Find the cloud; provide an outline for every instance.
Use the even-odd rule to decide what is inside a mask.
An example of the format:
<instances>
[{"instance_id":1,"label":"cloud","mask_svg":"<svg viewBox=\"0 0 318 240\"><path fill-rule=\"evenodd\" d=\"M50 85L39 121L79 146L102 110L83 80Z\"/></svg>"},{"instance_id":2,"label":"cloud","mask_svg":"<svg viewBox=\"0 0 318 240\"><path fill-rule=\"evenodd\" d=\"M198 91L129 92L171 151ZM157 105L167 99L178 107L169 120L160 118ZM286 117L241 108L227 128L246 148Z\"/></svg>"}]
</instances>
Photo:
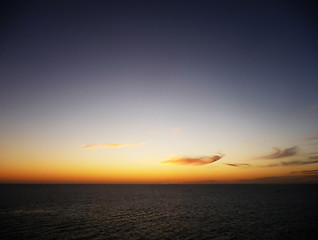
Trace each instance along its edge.
<instances>
[{"instance_id":1,"label":"cloud","mask_svg":"<svg viewBox=\"0 0 318 240\"><path fill-rule=\"evenodd\" d=\"M297 154L297 147L295 146L293 147L282 150L278 149L280 148L273 147L276 152L272 154L261 157L261 158L266 159L275 159L287 157L292 156Z\"/></svg>"},{"instance_id":2,"label":"cloud","mask_svg":"<svg viewBox=\"0 0 318 240\"><path fill-rule=\"evenodd\" d=\"M234 167L249 167L252 165L248 164L242 163L237 164L229 163L223 163L226 165Z\"/></svg>"},{"instance_id":3,"label":"cloud","mask_svg":"<svg viewBox=\"0 0 318 240\"><path fill-rule=\"evenodd\" d=\"M184 165L204 165L212 163L217 161L221 159L224 155L225 154L218 154L216 155L208 156L196 158L191 158L187 157L181 158L174 158L166 160L161 162L163 164Z\"/></svg>"},{"instance_id":4,"label":"cloud","mask_svg":"<svg viewBox=\"0 0 318 240\"><path fill-rule=\"evenodd\" d=\"M216 180L210 179L212 180L208 180L192 181L181 181L169 182L166 183L170 184L197 184L199 185L204 184L223 184L228 183L228 181L224 181Z\"/></svg>"},{"instance_id":5,"label":"cloud","mask_svg":"<svg viewBox=\"0 0 318 240\"><path fill-rule=\"evenodd\" d=\"M297 160L295 161L285 162L281 162L281 165L284 166L294 166L305 165L318 163L318 160L309 161L307 160Z\"/></svg>"},{"instance_id":6,"label":"cloud","mask_svg":"<svg viewBox=\"0 0 318 240\"><path fill-rule=\"evenodd\" d=\"M314 164L318 163L318 160L297 160L293 161L285 162L283 161L279 163L271 164L263 166L261 167L269 167L286 166L299 166L303 165Z\"/></svg>"},{"instance_id":7,"label":"cloud","mask_svg":"<svg viewBox=\"0 0 318 240\"><path fill-rule=\"evenodd\" d=\"M318 175L294 175L290 176L278 176L268 177L249 179L245 179L236 181L235 183L252 184L288 184L311 183L318 183Z\"/></svg>"},{"instance_id":8,"label":"cloud","mask_svg":"<svg viewBox=\"0 0 318 240\"><path fill-rule=\"evenodd\" d=\"M314 109L318 109L318 105L313 105L309 108Z\"/></svg>"},{"instance_id":9,"label":"cloud","mask_svg":"<svg viewBox=\"0 0 318 240\"><path fill-rule=\"evenodd\" d=\"M302 139L302 140L306 141L317 140L318 139L318 135L317 135L310 137Z\"/></svg>"},{"instance_id":10,"label":"cloud","mask_svg":"<svg viewBox=\"0 0 318 240\"><path fill-rule=\"evenodd\" d=\"M293 174L298 174L313 175L318 175L318 170L305 170L301 171L295 171L291 173Z\"/></svg>"},{"instance_id":11,"label":"cloud","mask_svg":"<svg viewBox=\"0 0 318 240\"><path fill-rule=\"evenodd\" d=\"M87 144L82 146L83 149L88 149L105 148L114 148L131 147L137 147L142 145L144 143L133 143L123 144L119 144L115 143L117 144L111 143L113 144Z\"/></svg>"},{"instance_id":12,"label":"cloud","mask_svg":"<svg viewBox=\"0 0 318 240\"><path fill-rule=\"evenodd\" d=\"M318 183L318 170L314 170L310 171L311 170L308 171L292 172L291 175L279 176L273 176L258 178L247 179L229 180L222 180L224 181L216 180L209 180L197 181L177 182L180 184L297 184ZM298 173L299 175L294 174L294 173Z\"/></svg>"}]
</instances>

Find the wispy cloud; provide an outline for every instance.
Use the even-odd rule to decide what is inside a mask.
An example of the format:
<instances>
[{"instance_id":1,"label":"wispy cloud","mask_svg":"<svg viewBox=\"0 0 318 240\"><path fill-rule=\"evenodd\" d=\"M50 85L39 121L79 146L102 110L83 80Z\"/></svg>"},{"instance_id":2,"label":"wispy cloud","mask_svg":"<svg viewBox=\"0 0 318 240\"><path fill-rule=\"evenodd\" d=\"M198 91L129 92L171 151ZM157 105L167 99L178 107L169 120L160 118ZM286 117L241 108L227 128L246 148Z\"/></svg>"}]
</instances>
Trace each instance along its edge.
<instances>
[{"instance_id":1,"label":"wispy cloud","mask_svg":"<svg viewBox=\"0 0 318 240\"><path fill-rule=\"evenodd\" d=\"M312 109L318 109L318 105L313 105L309 107Z\"/></svg>"},{"instance_id":2,"label":"wispy cloud","mask_svg":"<svg viewBox=\"0 0 318 240\"><path fill-rule=\"evenodd\" d=\"M287 157L292 156L297 154L297 147L296 146L282 150L278 149L280 148L273 147L273 148L275 151L275 153L261 157L259 158L268 159L275 159Z\"/></svg>"},{"instance_id":3,"label":"wispy cloud","mask_svg":"<svg viewBox=\"0 0 318 240\"><path fill-rule=\"evenodd\" d=\"M305 141L318 140L318 134L316 135L314 135L314 136L302 139L303 140Z\"/></svg>"},{"instance_id":4,"label":"wispy cloud","mask_svg":"<svg viewBox=\"0 0 318 240\"><path fill-rule=\"evenodd\" d=\"M166 160L161 162L163 164L184 165L204 165L212 163L217 161L221 159L224 155L225 154L216 154L218 155L207 156L196 158L185 157L183 158L174 158Z\"/></svg>"},{"instance_id":5,"label":"wispy cloud","mask_svg":"<svg viewBox=\"0 0 318 240\"><path fill-rule=\"evenodd\" d=\"M229 163L223 163L226 165L234 167L251 167L251 165L249 164L241 163L237 164Z\"/></svg>"},{"instance_id":6,"label":"wispy cloud","mask_svg":"<svg viewBox=\"0 0 318 240\"><path fill-rule=\"evenodd\" d=\"M116 143L113 143L109 144L87 144L82 146L83 149L88 149L105 148L114 148L131 147L137 147L142 145L144 143L132 143L120 144Z\"/></svg>"},{"instance_id":7,"label":"wispy cloud","mask_svg":"<svg viewBox=\"0 0 318 240\"><path fill-rule=\"evenodd\" d=\"M297 161L281 162L282 167L283 166L294 166L305 165L318 163L318 160L314 160L310 161L311 160L307 161L309 160L295 160Z\"/></svg>"},{"instance_id":8,"label":"wispy cloud","mask_svg":"<svg viewBox=\"0 0 318 240\"><path fill-rule=\"evenodd\" d=\"M279 163L276 163L263 166L261 167L269 167L286 166L299 166L303 165L314 164L318 163L318 160L293 160L295 161L291 161L285 162L283 161Z\"/></svg>"},{"instance_id":9,"label":"wispy cloud","mask_svg":"<svg viewBox=\"0 0 318 240\"><path fill-rule=\"evenodd\" d=\"M310 170L296 171L292 172L292 174L298 174L313 175L318 175L318 170L316 169L314 170Z\"/></svg>"}]
</instances>

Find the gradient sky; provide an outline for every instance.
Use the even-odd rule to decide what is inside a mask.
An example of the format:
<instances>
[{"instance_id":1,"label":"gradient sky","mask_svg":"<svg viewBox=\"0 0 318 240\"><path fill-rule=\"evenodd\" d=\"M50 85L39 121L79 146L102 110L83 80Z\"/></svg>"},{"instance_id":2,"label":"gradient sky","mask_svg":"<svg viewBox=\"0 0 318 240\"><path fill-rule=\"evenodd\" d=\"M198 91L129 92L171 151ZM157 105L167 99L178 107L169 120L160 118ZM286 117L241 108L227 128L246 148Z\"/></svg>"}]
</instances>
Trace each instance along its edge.
<instances>
[{"instance_id":1,"label":"gradient sky","mask_svg":"<svg viewBox=\"0 0 318 240\"><path fill-rule=\"evenodd\" d=\"M151 183L296 182L318 182L318 48L317 20L315 8L310 1L8 1L1 3L0 100L0 182L74 182L97 183Z\"/></svg>"}]
</instances>

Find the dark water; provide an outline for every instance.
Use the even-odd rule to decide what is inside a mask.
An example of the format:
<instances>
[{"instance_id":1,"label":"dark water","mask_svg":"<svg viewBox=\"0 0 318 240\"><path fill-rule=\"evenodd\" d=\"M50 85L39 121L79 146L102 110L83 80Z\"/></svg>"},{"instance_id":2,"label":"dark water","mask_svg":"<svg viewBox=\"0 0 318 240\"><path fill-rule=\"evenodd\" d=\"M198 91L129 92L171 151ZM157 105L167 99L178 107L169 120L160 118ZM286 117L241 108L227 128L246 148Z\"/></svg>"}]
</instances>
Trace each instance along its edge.
<instances>
[{"instance_id":1,"label":"dark water","mask_svg":"<svg viewBox=\"0 0 318 240\"><path fill-rule=\"evenodd\" d=\"M0 185L0 239L219 239L315 239L318 235L318 185Z\"/></svg>"}]
</instances>

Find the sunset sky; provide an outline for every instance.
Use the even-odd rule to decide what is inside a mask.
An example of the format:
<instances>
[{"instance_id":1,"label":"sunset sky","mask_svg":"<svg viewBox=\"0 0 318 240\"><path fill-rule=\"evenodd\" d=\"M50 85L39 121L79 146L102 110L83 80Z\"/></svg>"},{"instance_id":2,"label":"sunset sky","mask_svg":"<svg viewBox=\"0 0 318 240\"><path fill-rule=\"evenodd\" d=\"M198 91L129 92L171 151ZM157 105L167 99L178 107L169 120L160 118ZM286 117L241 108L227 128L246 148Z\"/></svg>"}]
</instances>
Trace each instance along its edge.
<instances>
[{"instance_id":1,"label":"sunset sky","mask_svg":"<svg viewBox=\"0 0 318 240\"><path fill-rule=\"evenodd\" d=\"M260 183L289 183L318 182L318 37L316 10L310 1L157 1L8 1L1 3L0 104L0 183Z\"/></svg>"}]
</instances>

